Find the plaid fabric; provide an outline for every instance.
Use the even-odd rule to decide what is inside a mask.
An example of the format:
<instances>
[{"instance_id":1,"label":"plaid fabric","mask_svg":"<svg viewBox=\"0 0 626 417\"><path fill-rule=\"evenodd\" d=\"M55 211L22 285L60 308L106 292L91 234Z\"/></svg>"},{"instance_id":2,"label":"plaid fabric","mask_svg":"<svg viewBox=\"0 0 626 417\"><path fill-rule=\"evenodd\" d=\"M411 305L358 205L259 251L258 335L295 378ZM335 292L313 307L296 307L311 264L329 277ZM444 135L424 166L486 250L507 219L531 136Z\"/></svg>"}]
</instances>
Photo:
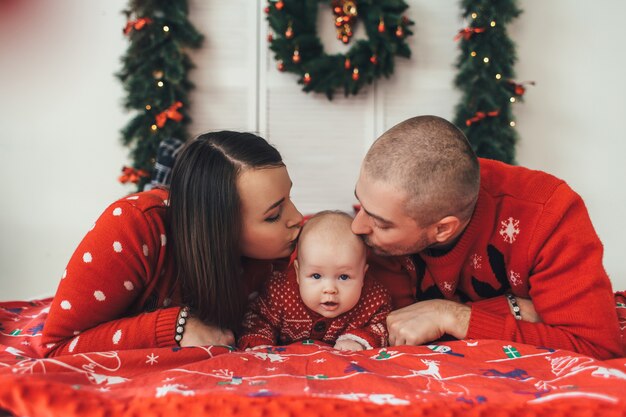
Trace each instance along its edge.
<instances>
[{"instance_id":1,"label":"plaid fabric","mask_svg":"<svg viewBox=\"0 0 626 417\"><path fill-rule=\"evenodd\" d=\"M157 186L169 186L171 178L171 172L177 155L184 143L183 141L175 138L167 138L162 141L159 146L157 152L157 156L150 183L146 184L143 191L149 190Z\"/></svg>"}]
</instances>

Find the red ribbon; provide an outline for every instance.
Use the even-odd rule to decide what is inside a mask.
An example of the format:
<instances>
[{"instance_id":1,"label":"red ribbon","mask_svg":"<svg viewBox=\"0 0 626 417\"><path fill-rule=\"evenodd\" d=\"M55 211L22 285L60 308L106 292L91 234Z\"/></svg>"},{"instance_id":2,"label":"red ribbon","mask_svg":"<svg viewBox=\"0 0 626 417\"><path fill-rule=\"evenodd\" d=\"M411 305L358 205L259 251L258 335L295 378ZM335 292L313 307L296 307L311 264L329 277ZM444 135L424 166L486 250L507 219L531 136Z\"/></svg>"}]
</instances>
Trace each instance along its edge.
<instances>
[{"instance_id":1,"label":"red ribbon","mask_svg":"<svg viewBox=\"0 0 626 417\"><path fill-rule=\"evenodd\" d=\"M139 30L140 30L148 24L152 23L152 19L148 18L139 18L139 19L132 21L128 21L124 29L123 30L124 35L128 35L132 29Z\"/></svg>"},{"instance_id":2,"label":"red ribbon","mask_svg":"<svg viewBox=\"0 0 626 417\"><path fill-rule=\"evenodd\" d=\"M464 38L465 40L469 40L475 33L480 33L484 32L487 28L480 28L468 27L459 31L457 35L455 36L454 41L458 41L459 39Z\"/></svg>"},{"instance_id":3,"label":"red ribbon","mask_svg":"<svg viewBox=\"0 0 626 417\"><path fill-rule=\"evenodd\" d=\"M138 170L127 166L122 167L122 175L118 179L123 185L129 182L134 183L138 183L142 177L148 177L149 173L144 170Z\"/></svg>"},{"instance_id":4,"label":"red ribbon","mask_svg":"<svg viewBox=\"0 0 626 417\"><path fill-rule=\"evenodd\" d=\"M526 90L526 87L524 87L524 84L536 85L534 81L526 81L521 83L517 83L511 80L507 81L513 86L513 90L515 95L520 97L523 96Z\"/></svg>"},{"instance_id":5,"label":"red ribbon","mask_svg":"<svg viewBox=\"0 0 626 417\"><path fill-rule=\"evenodd\" d=\"M471 118L466 120L466 124L469 128L472 124L484 119L487 117L495 117L499 115L499 110L495 110L493 111L487 112L483 112L479 111L475 113L474 117Z\"/></svg>"},{"instance_id":6,"label":"red ribbon","mask_svg":"<svg viewBox=\"0 0 626 417\"><path fill-rule=\"evenodd\" d=\"M183 115L177 110L182 107L184 103L177 101L164 111L156 115L155 119L157 127L161 128L164 126L168 119L175 120L173 121L179 122L183 119Z\"/></svg>"}]
</instances>

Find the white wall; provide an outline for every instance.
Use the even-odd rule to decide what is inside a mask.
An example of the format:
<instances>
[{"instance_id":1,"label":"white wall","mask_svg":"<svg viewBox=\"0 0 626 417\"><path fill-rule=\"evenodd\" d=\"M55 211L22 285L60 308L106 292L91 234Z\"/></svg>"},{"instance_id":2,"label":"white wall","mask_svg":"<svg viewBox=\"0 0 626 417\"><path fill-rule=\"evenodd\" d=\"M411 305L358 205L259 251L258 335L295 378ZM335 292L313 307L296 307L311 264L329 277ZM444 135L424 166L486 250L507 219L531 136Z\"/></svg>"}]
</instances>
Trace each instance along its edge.
<instances>
[{"instance_id":1,"label":"white wall","mask_svg":"<svg viewBox=\"0 0 626 417\"><path fill-rule=\"evenodd\" d=\"M124 90L112 74L120 69L119 60L127 45L121 31L126 18L120 13L127 1L103 1L59 0L55 2L12 2L13 8L0 7L0 174L5 183L0 209L0 300L32 298L53 293L67 260L84 233L108 203L132 189L116 182L128 150L121 146L118 131L130 117L120 108ZM261 1L233 0L226 2L191 0L192 21L206 36L204 48L192 55L198 67L191 75L198 87L192 95L193 135L209 129L235 129L259 131L278 147L287 162L295 187L293 193L296 203L304 213L326 208L350 209L360 159L373 139L385 129L410 116L429 113L451 118L459 94L452 88L457 50L452 38L462 26L458 2L410 1L409 16L417 22L411 42L414 57L409 61L398 59L395 75L349 99L339 96L330 103L322 96L304 95L292 75L279 73L267 49ZM621 75L626 59L619 35L626 4L618 0L605 0L601 6L585 2L527 0L519 3L525 12L509 29L518 46L518 80L534 80L538 84L527 91L525 103L515 107L521 140L518 150L519 164L551 172L567 180L585 199L598 232L605 244L605 264L616 289L626 289L626 264L621 253L626 247L621 238L626 230L626 168L620 158L626 153L626 139L620 122L626 112L626 87ZM328 49L341 50L322 12L318 27Z\"/></svg>"}]
</instances>

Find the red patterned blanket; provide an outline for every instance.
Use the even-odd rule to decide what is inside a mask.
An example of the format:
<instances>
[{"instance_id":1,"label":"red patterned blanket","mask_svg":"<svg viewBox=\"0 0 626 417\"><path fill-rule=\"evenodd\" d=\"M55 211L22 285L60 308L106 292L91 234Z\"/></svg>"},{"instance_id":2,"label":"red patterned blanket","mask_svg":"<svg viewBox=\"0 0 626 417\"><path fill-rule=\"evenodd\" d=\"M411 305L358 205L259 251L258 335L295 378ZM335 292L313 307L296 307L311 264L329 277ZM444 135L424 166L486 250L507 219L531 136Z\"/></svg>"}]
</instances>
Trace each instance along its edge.
<instances>
[{"instance_id":1,"label":"red patterned blanket","mask_svg":"<svg viewBox=\"0 0 626 417\"><path fill-rule=\"evenodd\" d=\"M328 416L332 414L359 416L371 415L434 416L516 416L626 416L626 358L601 361L571 352L493 340L457 341L418 347L397 347L352 353L341 352L316 342L306 342L242 353L223 346L103 352L44 359L37 357L34 347L40 337L50 300L0 303L0 414L37 416L162 416L183 415L187 417L210 415L231 416Z\"/></svg>"}]
</instances>

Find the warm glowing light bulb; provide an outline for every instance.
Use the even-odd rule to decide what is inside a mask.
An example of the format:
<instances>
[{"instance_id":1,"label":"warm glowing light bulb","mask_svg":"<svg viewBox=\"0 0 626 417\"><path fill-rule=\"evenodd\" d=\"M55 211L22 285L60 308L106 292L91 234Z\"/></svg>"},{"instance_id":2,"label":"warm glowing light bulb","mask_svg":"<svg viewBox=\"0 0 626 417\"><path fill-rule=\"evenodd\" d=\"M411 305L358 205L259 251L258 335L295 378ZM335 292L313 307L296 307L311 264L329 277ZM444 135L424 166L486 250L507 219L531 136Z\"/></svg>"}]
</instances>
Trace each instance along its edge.
<instances>
[{"instance_id":1,"label":"warm glowing light bulb","mask_svg":"<svg viewBox=\"0 0 626 417\"><path fill-rule=\"evenodd\" d=\"M490 25L491 27L495 27L496 26L496 22L495 21L491 21Z\"/></svg>"},{"instance_id":2,"label":"warm glowing light bulb","mask_svg":"<svg viewBox=\"0 0 626 417\"><path fill-rule=\"evenodd\" d=\"M156 131L158 129L157 125L154 124L152 125L151 126L152 131Z\"/></svg>"},{"instance_id":3,"label":"warm glowing light bulb","mask_svg":"<svg viewBox=\"0 0 626 417\"><path fill-rule=\"evenodd\" d=\"M164 84L163 81L158 81L157 84L158 87L163 87Z\"/></svg>"},{"instance_id":4,"label":"warm glowing light bulb","mask_svg":"<svg viewBox=\"0 0 626 417\"><path fill-rule=\"evenodd\" d=\"M501 79L501 74L496 74L495 78L499 80Z\"/></svg>"},{"instance_id":5,"label":"warm glowing light bulb","mask_svg":"<svg viewBox=\"0 0 626 417\"><path fill-rule=\"evenodd\" d=\"M473 51L469 54L473 57L474 57L478 54L474 51Z\"/></svg>"},{"instance_id":6,"label":"warm glowing light bulb","mask_svg":"<svg viewBox=\"0 0 626 417\"><path fill-rule=\"evenodd\" d=\"M471 17L474 19L476 19L478 15L478 14L474 12L474 13L471 14Z\"/></svg>"},{"instance_id":7,"label":"warm glowing light bulb","mask_svg":"<svg viewBox=\"0 0 626 417\"><path fill-rule=\"evenodd\" d=\"M146 105L145 108L147 110L151 110L151 105Z\"/></svg>"},{"instance_id":8,"label":"warm glowing light bulb","mask_svg":"<svg viewBox=\"0 0 626 417\"><path fill-rule=\"evenodd\" d=\"M511 103L514 103L516 101L515 97L511 97L510 100Z\"/></svg>"},{"instance_id":9,"label":"warm glowing light bulb","mask_svg":"<svg viewBox=\"0 0 626 417\"><path fill-rule=\"evenodd\" d=\"M511 121L510 124L511 127L515 127L516 125L517 124L513 121Z\"/></svg>"},{"instance_id":10,"label":"warm glowing light bulb","mask_svg":"<svg viewBox=\"0 0 626 417\"><path fill-rule=\"evenodd\" d=\"M489 62L489 58L487 57L486 57L483 59L484 63L488 63Z\"/></svg>"},{"instance_id":11,"label":"warm glowing light bulb","mask_svg":"<svg viewBox=\"0 0 626 417\"><path fill-rule=\"evenodd\" d=\"M166 26L162 26L164 27L162 28L164 32L169 32L170 29L169 26L165 25Z\"/></svg>"}]
</instances>

